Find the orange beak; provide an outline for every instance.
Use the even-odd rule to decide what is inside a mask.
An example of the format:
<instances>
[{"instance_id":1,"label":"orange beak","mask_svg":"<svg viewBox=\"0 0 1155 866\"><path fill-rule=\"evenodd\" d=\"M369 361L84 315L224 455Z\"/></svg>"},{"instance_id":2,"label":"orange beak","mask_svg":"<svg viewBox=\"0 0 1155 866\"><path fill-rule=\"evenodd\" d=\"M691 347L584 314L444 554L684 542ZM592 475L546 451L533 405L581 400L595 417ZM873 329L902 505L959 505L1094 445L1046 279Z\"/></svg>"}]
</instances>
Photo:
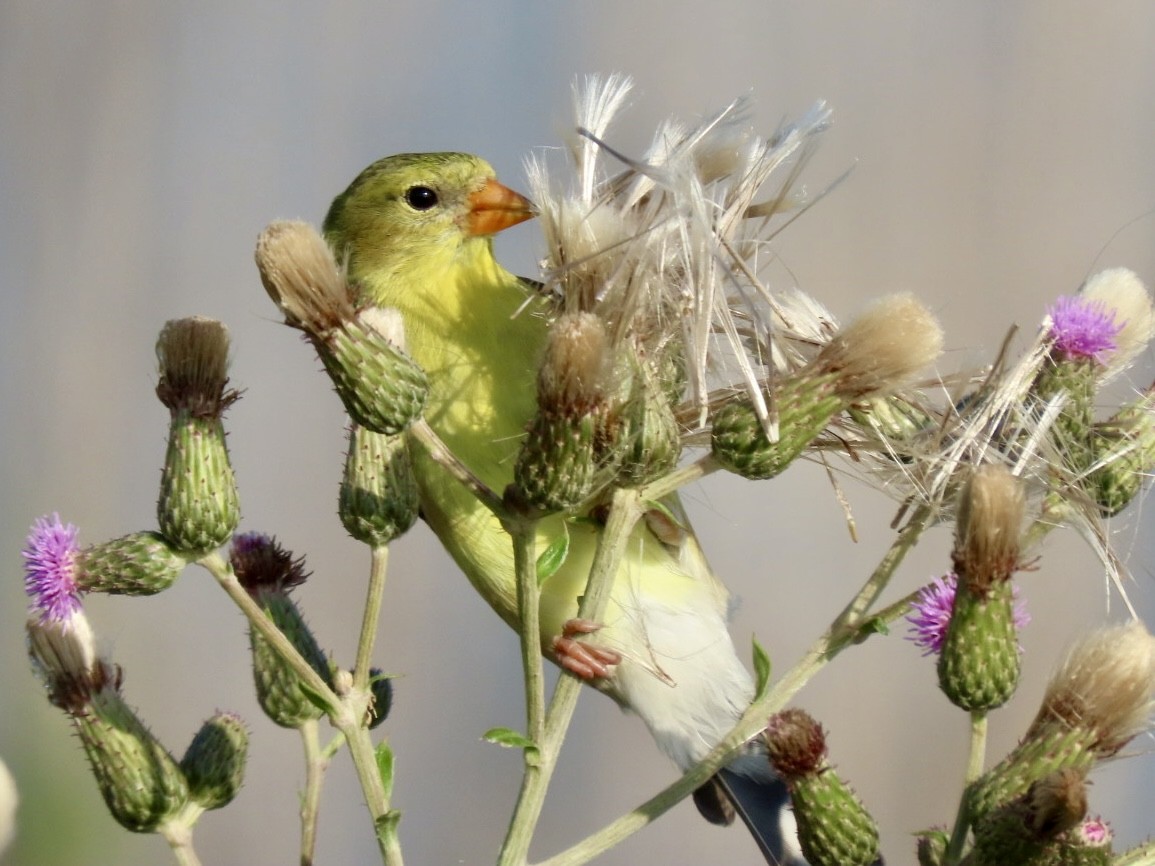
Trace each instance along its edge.
<instances>
[{"instance_id":1,"label":"orange beak","mask_svg":"<svg viewBox=\"0 0 1155 866\"><path fill-rule=\"evenodd\" d=\"M491 178L478 190L470 194L467 199L469 207L465 222L465 233L476 236L485 236L494 234L536 216L537 212L532 202L528 199Z\"/></svg>"}]
</instances>

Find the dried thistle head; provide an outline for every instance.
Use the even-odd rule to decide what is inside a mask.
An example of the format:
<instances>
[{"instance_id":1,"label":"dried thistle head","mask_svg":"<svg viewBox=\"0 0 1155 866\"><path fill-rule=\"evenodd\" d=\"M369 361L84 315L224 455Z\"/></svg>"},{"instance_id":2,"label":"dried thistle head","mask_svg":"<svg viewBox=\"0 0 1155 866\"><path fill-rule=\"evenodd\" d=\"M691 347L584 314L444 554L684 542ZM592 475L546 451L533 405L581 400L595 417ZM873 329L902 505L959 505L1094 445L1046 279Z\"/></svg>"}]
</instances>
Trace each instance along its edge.
<instances>
[{"instance_id":1,"label":"dried thistle head","mask_svg":"<svg viewBox=\"0 0 1155 866\"><path fill-rule=\"evenodd\" d=\"M1019 565L1021 536L1025 511L1025 495L1022 482L1003 466L996 464L987 464L976 469L960 495L956 523L956 534L953 555L955 572L976 595L985 596L994 584L1008 580Z\"/></svg>"},{"instance_id":2,"label":"dried thistle head","mask_svg":"<svg viewBox=\"0 0 1155 866\"><path fill-rule=\"evenodd\" d=\"M262 283L270 297L285 316L287 324L313 334L322 334L354 318L355 307L348 284L329 246L313 226L305 222L284 220L270 223L258 237L255 256Z\"/></svg>"}]
</instances>

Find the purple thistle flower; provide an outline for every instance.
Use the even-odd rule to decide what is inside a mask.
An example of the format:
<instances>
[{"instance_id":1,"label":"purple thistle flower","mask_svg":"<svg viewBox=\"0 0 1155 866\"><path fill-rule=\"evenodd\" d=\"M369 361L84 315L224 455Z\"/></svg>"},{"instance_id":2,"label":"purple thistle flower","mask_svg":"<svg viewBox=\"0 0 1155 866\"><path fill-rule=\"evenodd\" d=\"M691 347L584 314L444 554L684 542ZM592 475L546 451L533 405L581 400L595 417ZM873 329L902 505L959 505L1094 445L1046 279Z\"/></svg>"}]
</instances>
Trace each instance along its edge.
<instances>
[{"instance_id":1,"label":"purple thistle flower","mask_svg":"<svg viewBox=\"0 0 1155 866\"><path fill-rule=\"evenodd\" d=\"M911 603L912 612L905 618L911 625L911 634L907 638L924 650L923 656L940 653L953 608L957 581L957 576L952 573L934 580L920 591L917 599Z\"/></svg>"},{"instance_id":2,"label":"purple thistle flower","mask_svg":"<svg viewBox=\"0 0 1155 866\"><path fill-rule=\"evenodd\" d=\"M1075 830L1079 839L1086 847L1102 847L1110 843L1114 835L1109 824L1100 817L1088 818Z\"/></svg>"},{"instance_id":3,"label":"purple thistle flower","mask_svg":"<svg viewBox=\"0 0 1155 866\"><path fill-rule=\"evenodd\" d=\"M80 609L79 592L76 580L76 562L78 529L75 525L62 523L56 513L38 519L33 525L22 554L25 560L25 590L32 599L31 610L39 612L41 623L54 622L66 625Z\"/></svg>"},{"instance_id":4,"label":"purple thistle flower","mask_svg":"<svg viewBox=\"0 0 1155 866\"><path fill-rule=\"evenodd\" d=\"M1050 333L1056 350L1064 359L1075 360L1089 359L1099 364L1105 364L1111 354L1118 349L1116 338L1122 329L1124 323L1116 323L1113 312L1103 301L1086 299L1079 296L1063 296L1058 298L1048 311L1052 323Z\"/></svg>"},{"instance_id":5,"label":"purple thistle flower","mask_svg":"<svg viewBox=\"0 0 1155 866\"><path fill-rule=\"evenodd\" d=\"M934 580L920 591L917 599L911 603L912 612L904 618L911 624L911 634L906 638L924 650L923 655L937 654L941 651L953 609L957 584L957 575L950 573ZM1013 621L1016 628L1021 629L1030 623L1030 617L1023 600L1018 598L1018 587L1013 590L1014 603Z\"/></svg>"}]
</instances>

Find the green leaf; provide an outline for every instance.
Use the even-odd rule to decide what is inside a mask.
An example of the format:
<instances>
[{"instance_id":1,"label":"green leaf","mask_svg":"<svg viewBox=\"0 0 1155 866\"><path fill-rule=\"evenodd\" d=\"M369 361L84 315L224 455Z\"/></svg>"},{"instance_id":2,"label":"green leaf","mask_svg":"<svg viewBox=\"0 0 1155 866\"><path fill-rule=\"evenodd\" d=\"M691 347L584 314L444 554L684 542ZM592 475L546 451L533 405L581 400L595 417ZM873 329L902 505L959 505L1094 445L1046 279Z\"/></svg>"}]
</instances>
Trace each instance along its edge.
<instances>
[{"instance_id":1,"label":"green leaf","mask_svg":"<svg viewBox=\"0 0 1155 866\"><path fill-rule=\"evenodd\" d=\"M771 662L768 654L755 638L753 642L753 663L756 676L756 684L755 701L761 700L768 693L771 670Z\"/></svg>"},{"instance_id":2,"label":"green leaf","mask_svg":"<svg viewBox=\"0 0 1155 866\"><path fill-rule=\"evenodd\" d=\"M481 737L485 741L509 748L536 749L536 744L529 738L520 732L507 728L492 728Z\"/></svg>"},{"instance_id":3,"label":"green leaf","mask_svg":"<svg viewBox=\"0 0 1155 866\"><path fill-rule=\"evenodd\" d=\"M568 555L570 540L568 530L563 522L563 534L553 541L538 558L536 564L536 572L539 586L557 572L565 561Z\"/></svg>"},{"instance_id":4,"label":"green leaf","mask_svg":"<svg viewBox=\"0 0 1155 866\"><path fill-rule=\"evenodd\" d=\"M391 799L394 777L394 755L387 742L382 741L375 749L375 758L379 775L382 781L386 799Z\"/></svg>"}]
</instances>

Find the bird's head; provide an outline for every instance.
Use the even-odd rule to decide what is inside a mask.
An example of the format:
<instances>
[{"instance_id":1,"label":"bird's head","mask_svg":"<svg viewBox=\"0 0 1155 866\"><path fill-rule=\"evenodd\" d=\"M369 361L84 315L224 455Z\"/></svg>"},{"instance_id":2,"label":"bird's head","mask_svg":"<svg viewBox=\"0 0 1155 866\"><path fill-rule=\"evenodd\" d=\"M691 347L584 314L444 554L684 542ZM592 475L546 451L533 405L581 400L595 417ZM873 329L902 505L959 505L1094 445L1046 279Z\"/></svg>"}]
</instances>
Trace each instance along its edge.
<instances>
[{"instance_id":1,"label":"bird's head","mask_svg":"<svg viewBox=\"0 0 1155 866\"><path fill-rule=\"evenodd\" d=\"M366 168L332 204L324 222L324 232L339 259L348 257L351 274L369 271L380 274L404 269L407 262L432 260L476 246L489 250L490 235L535 216L531 201L496 181L491 165L478 157L460 153L397 154L380 160Z\"/></svg>"}]
</instances>

